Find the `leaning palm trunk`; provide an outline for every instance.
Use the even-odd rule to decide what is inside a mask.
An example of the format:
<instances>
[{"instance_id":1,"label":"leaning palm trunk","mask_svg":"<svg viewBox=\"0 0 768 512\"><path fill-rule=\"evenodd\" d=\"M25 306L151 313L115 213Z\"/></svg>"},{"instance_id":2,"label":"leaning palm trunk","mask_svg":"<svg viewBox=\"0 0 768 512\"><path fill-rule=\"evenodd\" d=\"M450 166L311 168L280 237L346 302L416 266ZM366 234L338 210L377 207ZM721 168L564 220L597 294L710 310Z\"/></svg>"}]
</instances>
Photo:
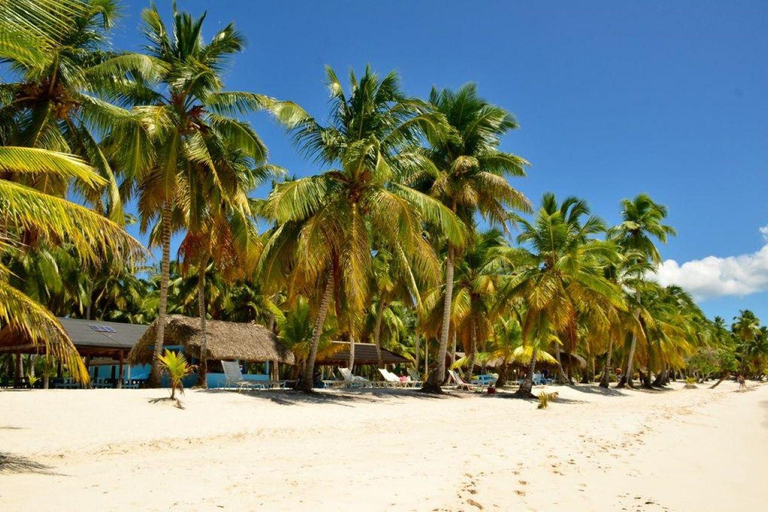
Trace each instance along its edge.
<instances>
[{"instance_id":1,"label":"leaning palm trunk","mask_svg":"<svg viewBox=\"0 0 768 512\"><path fill-rule=\"evenodd\" d=\"M312 340L309 354L305 364L302 377L297 384L296 389L308 392L312 391L313 383L314 365L320 338L322 333L333 292L334 284L333 274L329 270L325 288L318 312L313 332Z\"/></svg>"},{"instance_id":2,"label":"leaning palm trunk","mask_svg":"<svg viewBox=\"0 0 768 512\"><path fill-rule=\"evenodd\" d=\"M712 385L709 389L714 389L721 384L724 380L730 376L730 372L726 371L722 373L720 378L716 383Z\"/></svg>"},{"instance_id":3,"label":"leaning palm trunk","mask_svg":"<svg viewBox=\"0 0 768 512\"><path fill-rule=\"evenodd\" d=\"M612 355L613 343L612 337L609 342L609 347L604 367L599 386L605 388L609 388L610 376L610 372Z\"/></svg>"},{"instance_id":4,"label":"leaning palm trunk","mask_svg":"<svg viewBox=\"0 0 768 512\"><path fill-rule=\"evenodd\" d=\"M514 396L520 398L535 398L532 392L533 380L537 354L537 348L534 346L527 374Z\"/></svg>"},{"instance_id":5,"label":"leaning palm trunk","mask_svg":"<svg viewBox=\"0 0 768 512\"><path fill-rule=\"evenodd\" d=\"M465 379L467 382L471 382L472 377L475 364L477 348L477 331L476 324L474 318L471 321L471 326L470 349L469 358L467 368L465 372Z\"/></svg>"},{"instance_id":6,"label":"leaning palm trunk","mask_svg":"<svg viewBox=\"0 0 768 512\"><path fill-rule=\"evenodd\" d=\"M162 249L161 272L160 298L158 312L158 327L156 332L156 336L151 371L147 381L147 387L159 387L161 378L160 358L164 341L168 288L170 276L170 252L171 230L171 205L169 200L166 200L163 206L162 215Z\"/></svg>"},{"instance_id":7,"label":"leaning palm trunk","mask_svg":"<svg viewBox=\"0 0 768 512\"><path fill-rule=\"evenodd\" d=\"M452 299L454 272L454 249L452 245L448 243L448 256L446 262L446 285L443 309L443 316L441 330L441 334L437 357L437 365L435 371L430 374L422 389L424 391L439 393L441 392L441 385L445 378L446 369L445 364L450 327L450 318Z\"/></svg>"},{"instance_id":8,"label":"leaning palm trunk","mask_svg":"<svg viewBox=\"0 0 768 512\"><path fill-rule=\"evenodd\" d=\"M559 379L561 384L565 384L570 382L570 379L566 375L563 368L561 360L561 353L559 343L555 343L555 351L558 368L559 375Z\"/></svg>"},{"instance_id":9,"label":"leaning palm trunk","mask_svg":"<svg viewBox=\"0 0 768 512\"><path fill-rule=\"evenodd\" d=\"M207 334L206 330L207 326L207 311L205 299L205 274L207 263L207 257L200 264L198 271L198 304L200 320L201 336L200 354L197 385L203 388L207 388Z\"/></svg>"},{"instance_id":10,"label":"leaning palm trunk","mask_svg":"<svg viewBox=\"0 0 768 512\"><path fill-rule=\"evenodd\" d=\"M383 316L383 312L386 306L386 304L381 300L378 308L376 318L374 330L374 342L376 350L377 356L378 368L384 368L381 347L380 341L380 337L381 325Z\"/></svg>"}]
</instances>

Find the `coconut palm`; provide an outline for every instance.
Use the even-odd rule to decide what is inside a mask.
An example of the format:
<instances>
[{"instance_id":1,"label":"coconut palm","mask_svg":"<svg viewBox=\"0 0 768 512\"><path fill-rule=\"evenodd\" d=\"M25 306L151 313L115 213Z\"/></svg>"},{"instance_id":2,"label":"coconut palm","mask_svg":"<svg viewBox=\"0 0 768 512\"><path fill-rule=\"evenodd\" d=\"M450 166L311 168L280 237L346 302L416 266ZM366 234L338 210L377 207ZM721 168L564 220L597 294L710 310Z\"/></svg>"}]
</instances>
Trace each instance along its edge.
<instances>
[{"instance_id":1,"label":"coconut palm","mask_svg":"<svg viewBox=\"0 0 768 512\"><path fill-rule=\"evenodd\" d=\"M633 253L629 257L638 263L648 262L655 268L661 263L661 257L655 244L654 239L666 244L667 237L675 235L675 230L671 227L662 223L667 215L666 207L655 202L646 194L640 194L631 200L627 199L622 200L621 223L609 230L609 237L621 250ZM634 356L638 337L633 333L631 337L626 366L626 371L617 387L632 386ZM638 318L639 312L640 293L636 291L635 300L639 303L635 308L635 317Z\"/></svg>"},{"instance_id":2,"label":"coconut palm","mask_svg":"<svg viewBox=\"0 0 768 512\"><path fill-rule=\"evenodd\" d=\"M466 84L456 91L432 89L429 100L434 109L444 115L453 131L453 137L435 137L428 134L429 148L427 153L435 165L420 169L408 178L413 187L429 194L440 201L460 218L469 229L473 226L475 215L479 213L492 224L503 224L507 218L506 213L508 209L530 210L530 205L524 195L510 185L506 178L524 176L528 162L521 157L499 150L500 138L518 126L514 117L502 108L491 104L479 97L475 84ZM438 391L445 378L445 357L447 352L450 327L450 314L453 297L454 269L459 248L448 240L445 264L445 291L436 371L425 384L424 390Z\"/></svg>"},{"instance_id":3,"label":"coconut palm","mask_svg":"<svg viewBox=\"0 0 768 512\"><path fill-rule=\"evenodd\" d=\"M531 397L532 381L538 351L552 343L573 342L571 334L577 330L579 313L588 307L595 307L606 300L616 307L623 308L623 298L619 288L604 276L604 265L617 260L616 248L610 243L597 240L593 237L605 230L601 220L593 216L582 219L590 213L585 203L569 198L559 206L553 194L545 194L541 207L532 223L515 213L512 218L521 226L522 231L516 240L524 247L506 250L510 261L514 262L515 271L499 291L501 300L519 300L526 306L520 317L524 346L532 348L528 374L515 396Z\"/></svg>"},{"instance_id":4,"label":"coconut palm","mask_svg":"<svg viewBox=\"0 0 768 512\"><path fill-rule=\"evenodd\" d=\"M435 114L423 103L405 96L400 90L398 75L391 73L381 78L368 67L360 79L350 72L350 91L348 96L333 70L327 68L327 79L331 97L330 125L323 126L309 116L295 126L294 136L305 153L332 168L319 175L285 182L276 186L268 198L267 215L278 224L265 248L265 256L261 265L264 278L270 280L288 275L292 293L304 292L316 303L317 311L312 346L300 385L301 389L310 390L317 343L333 298L339 323L350 337L350 366L354 365L354 345L369 295L368 285L372 262L372 249L376 246L399 246L410 262L427 262L435 259L434 253L422 234L422 226L425 221L437 225L453 244L462 245L464 228L454 214L434 199L399 183L399 177L430 164L416 146L425 132L437 137L445 128L442 116Z\"/></svg>"},{"instance_id":5,"label":"coconut palm","mask_svg":"<svg viewBox=\"0 0 768 512\"><path fill-rule=\"evenodd\" d=\"M129 112L104 100L113 100L129 103L143 99L142 88L132 77L152 76L153 62L150 56L108 50L107 31L111 28L118 13L117 2L113 0L88 0L70 9L65 1L61 6L43 5L44 16L30 14L11 28L12 34L30 28L40 35L30 46L17 47L18 52L7 51L3 56L17 81L0 85L0 97L3 105L0 111L0 136L5 144L35 147L76 154L92 165L107 182L107 188L80 187L80 191L95 207L117 223L124 223L121 197L112 164L99 143L100 138L118 126L132 123ZM62 177L47 176L25 183L45 192L64 196L70 183ZM65 24L50 25L47 14L60 18ZM30 51L37 57L30 60Z\"/></svg>"},{"instance_id":6,"label":"coconut palm","mask_svg":"<svg viewBox=\"0 0 768 512\"><path fill-rule=\"evenodd\" d=\"M740 356L741 364L741 374L747 373L747 364L749 359L759 354L760 342L759 344L760 333L760 319L750 310L739 310L739 315L735 317L731 329L738 339L738 352Z\"/></svg>"},{"instance_id":7,"label":"coconut palm","mask_svg":"<svg viewBox=\"0 0 768 512\"><path fill-rule=\"evenodd\" d=\"M148 41L147 52L156 64L153 69L159 83L152 105L135 109L135 114L141 118L142 126L118 138L118 134L109 142L123 149L115 153L130 184L135 182L139 195L138 205L143 231L156 221L159 225L158 241L162 248L161 273L157 337L149 386L159 383L159 357L162 346L168 294L171 234L175 230L189 229L198 235L205 232L206 203L218 205L224 202L242 217L250 216L248 200L240 186L239 165L232 165L231 153L236 153L239 160L246 160L250 168L262 166L266 159L266 148L252 127L234 116L266 108L282 116L290 116L291 106L254 93L223 90L222 73L231 56L243 49L243 39L231 23L219 31L206 43L201 36L205 15L195 19L187 13L178 12L174 5L173 22L169 32L155 6L143 11L142 16Z\"/></svg>"}]
</instances>

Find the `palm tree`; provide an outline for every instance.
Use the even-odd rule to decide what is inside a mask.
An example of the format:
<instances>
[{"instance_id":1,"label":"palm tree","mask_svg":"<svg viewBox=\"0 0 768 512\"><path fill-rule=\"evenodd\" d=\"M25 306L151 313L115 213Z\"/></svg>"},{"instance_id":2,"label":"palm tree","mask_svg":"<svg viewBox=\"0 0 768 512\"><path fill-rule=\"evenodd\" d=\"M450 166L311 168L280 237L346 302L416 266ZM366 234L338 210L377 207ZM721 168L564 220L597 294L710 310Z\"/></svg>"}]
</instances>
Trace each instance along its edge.
<instances>
[{"instance_id":1,"label":"palm tree","mask_svg":"<svg viewBox=\"0 0 768 512\"><path fill-rule=\"evenodd\" d=\"M261 267L265 279L282 279L287 273L294 294L302 291L313 299L317 308L312 345L299 386L302 390L310 391L317 345L333 298L339 322L350 336L350 368L354 363L354 345L369 295L368 287L375 237L378 245L399 246L410 261L433 262L436 256L422 234L423 221L436 224L453 244L462 245L464 237L462 225L450 211L437 201L397 182L400 177L430 163L415 146L426 132L435 135L444 129L442 116L434 114L425 104L403 95L395 72L380 78L367 66L361 79L350 73L350 93L348 97L334 71L327 67L327 77L331 98L330 126L323 126L309 116L296 125L294 132L296 139L306 153L332 168L319 175L285 182L276 186L268 198L267 214L278 224L266 247Z\"/></svg>"},{"instance_id":2,"label":"palm tree","mask_svg":"<svg viewBox=\"0 0 768 512\"><path fill-rule=\"evenodd\" d=\"M429 100L434 109L445 117L453 132L452 137L437 137L428 133L429 148L427 153L434 166L426 166L408 178L412 186L427 193L439 200L460 218L469 229L474 225L474 216L478 213L493 224L503 224L507 218L506 213L508 209L530 210L530 205L524 195L510 185L506 178L524 176L528 162L521 157L499 150L500 138L506 133L518 127L515 117L502 108L491 104L479 97L475 84L466 84L457 91L432 89ZM449 240L447 246L444 301L436 372L430 376L423 389L438 392L445 377L445 359L449 339L451 306L453 297L454 268L459 248Z\"/></svg>"},{"instance_id":3,"label":"palm tree","mask_svg":"<svg viewBox=\"0 0 768 512\"><path fill-rule=\"evenodd\" d=\"M474 242L465 251L461 260L456 267L454 283L453 312L455 332L463 343L463 351L467 354L466 379L470 381L478 350L478 342L488 340L492 334L494 321L498 310L494 307L495 295L499 282L498 262L495 258L496 252L509 246L500 230L492 229L486 232L478 233L474 238Z\"/></svg>"},{"instance_id":4,"label":"palm tree","mask_svg":"<svg viewBox=\"0 0 768 512\"><path fill-rule=\"evenodd\" d=\"M0 110L1 136L5 144L35 147L76 154L91 164L108 183L106 195L103 188L81 187L80 191L101 212L117 223L124 223L121 195L112 165L99 144L100 137L120 125L130 123L129 112L105 100L129 103L143 99L142 88L131 77L151 76L153 65L151 57L130 53L107 51L107 32L113 24L118 11L116 0L91 0L68 5L53 6L44 1L39 7L44 13L31 13L6 30L18 34L28 28L41 36L24 45L8 48L3 57L19 80L0 85L0 96L3 106ZM50 175L26 183L45 192L63 196L69 184L66 179ZM50 16L60 17L63 23L50 24Z\"/></svg>"},{"instance_id":5,"label":"palm tree","mask_svg":"<svg viewBox=\"0 0 768 512\"><path fill-rule=\"evenodd\" d=\"M4 213L0 238L0 255L13 254L25 245L27 235L33 232L38 239L67 243L74 247L81 262L94 265L109 256L131 262L143 257L144 253L140 244L114 223L86 208L55 196L49 195L11 180L5 179L5 175L31 177L49 175L57 179L76 179L88 186L103 186L105 181L81 160L73 156L40 149L0 146L0 204ZM55 316L37 302L31 299L10 283L11 276L7 267L0 262L0 323L28 338L32 344L44 346L47 354L51 354L65 362L76 379L87 382L88 374L77 352Z\"/></svg>"},{"instance_id":6,"label":"palm tree","mask_svg":"<svg viewBox=\"0 0 768 512\"><path fill-rule=\"evenodd\" d=\"M739 315L735 317L731 328L733 333L738 337L741 362L741 373L745 374L747 370L747 361L749 355L755 355L760 351L755 349L759 344L754 343L758 340L760 333L760 321L751 310L740 310Z\"/></svg>"},{"instance_id":7,"label":"palm tree","mask_svg":"<svg viewBox=\"0 0 768 512\"><path fill-rule=\"evenodd\" d=\"M543 197L542 206L532 223L516 214L512 217L523 229L517 240L524 248L507 249L508 258L515 270L501 290L500 300L520 300L525 305L521 325L524 344L531 349L531 354L528 373L516 395L520 397L531 397L532 379L538 352L551 343L560 343L563 335L577 331L579 313L589 307L598 307L604 300L616 307L623 308L623 298L619 289L604 276L604 267L618 258L613 244L594 239L594 235L604 232L604 224L596 216L581 220L590 213L585 203L568 197L560 207L553 195L548 193Z\"/></svg>"},{"instance_id":8,"label":"palm tree","mask_svg":"<svg viewBox=\"0 0 768 512\"><path fill-rule=\"evenodd\" d=\"M243 49L243 39L231 23L216 33L207 44L201 36L205 15L195 19L187 13L177 12L174 4L173 23L169 33L155 5L142 12L148 42L147 51L155 64L153 73L159 77L159 90L153 94L153 105L134 109L142 121L142 128L110 142L122 144L118 155L129 182L136 181L139 194L138 204L142 230L146 230L153 221L158 220L162 253L157 337L149 385L158 385L160 375L159 356L162 348L168 293L171 233L176 229L188 229L198 234L205 232L206 201L216 205L224 202L242 217L250 216L249 204L238 179L238 165L232 165L231 152L238 152L238 159L247 159L249 168L261 165L266 161L266 148L251 125L232 116L266 108L285 118L291 115L291 105L252 93L223 90L222 72L230 57Z\"/></svg>"},{"instance_id":9,"label":"palm tree","mask_svg":"<svg viewBox=\"0 0 768 512\"><path fill-rule=\"evenodd\" d=\"M675 230L671 227L661 223L667 217L667 210L665 206L657 204L646 194L640 194L631 200L627 199L622 200L622 223L612 228L609 232L609 236L620 249L632 253L629 257L639 264L647 260L654 268L660 264L661 257L655 244L654 239L666 244L667 237L675 234ZM632 386L634 356L636 348L637 336L632 333L626 366L627 370L617 386L621 388L626 384ZM636 291L635 298L637 302L635 309L635 318L639 317L640 293Z\"/></svg>"}]
</instances>

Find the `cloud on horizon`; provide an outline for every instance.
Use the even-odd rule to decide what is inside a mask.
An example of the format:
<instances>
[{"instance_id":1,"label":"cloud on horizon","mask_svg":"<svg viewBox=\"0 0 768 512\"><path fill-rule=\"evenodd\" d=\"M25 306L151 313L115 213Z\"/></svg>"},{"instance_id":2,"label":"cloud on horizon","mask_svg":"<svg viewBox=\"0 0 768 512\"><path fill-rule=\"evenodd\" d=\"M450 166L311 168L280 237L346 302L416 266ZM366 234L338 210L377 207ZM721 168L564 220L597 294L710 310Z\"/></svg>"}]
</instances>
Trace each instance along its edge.
<instances>
[{"instance_id":1,"label":"cloud on horizon","mask_svg":"<svg viewBox=\"0 0 768 512\"><path fill-rule=\"evenodd\" d=\"M754 253L724 257L709 256L702 259L688 261L681 264L671 259L664 261L659 268L655 278L662 286L678 285L691 293L699 301L725 296L741 296L768 291L768 225L759 228L765 243L761 249Z\"/></svg>"}]
</instances>

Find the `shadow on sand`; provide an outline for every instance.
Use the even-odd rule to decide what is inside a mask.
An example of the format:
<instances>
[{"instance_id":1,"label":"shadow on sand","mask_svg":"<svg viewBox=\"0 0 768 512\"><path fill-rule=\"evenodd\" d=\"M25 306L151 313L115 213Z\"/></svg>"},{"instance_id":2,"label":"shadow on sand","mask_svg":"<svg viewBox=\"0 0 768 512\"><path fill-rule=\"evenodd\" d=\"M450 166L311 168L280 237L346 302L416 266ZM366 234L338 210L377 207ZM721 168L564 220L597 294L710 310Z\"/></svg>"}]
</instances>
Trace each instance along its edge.
<instances>
[{"instance_id":1,"label":"shadow on sand","mask_svg":"<svg viewBox=\"0 0 768 512\"><path fill-rule=\"evenodd\" d=\"M52 472L50 467L27 458L9 453L5 452L0 452L0 475L7 474L28 473L32 473L50 475L57 475L58 473Z\"/></svg>"},{"instance_id":2,"label":"shadow on sand","mask_svg":"<svg viewBox=\"0 0 768 512\"><path fill-rule=\"evenodd\" d=\"M627 396L626 393L612 387L608 388L603 388L598 386L592 385L569 385L568 388L578 392L593 395L616 397L619 396Z\"/></svg>"},{"instance_id":3,"label":"shadow on sand","mask_svg":"<svg viewBox=\"0 0 768 512\"><path fill-rule=\"evenodd\" d=\"M387 399L413 399L428 400L445 399L451 397L461 397L461 395L447 392L441 395L437 395L419 392L418 389L390 389L364 388L362 389L320 390L310 393L291 390L278 389L262 390L247 390L243 391L233 390L212 389L203 392L215 394L226 393L235 393L259 400L266 400L281 405L318 404L340 405L350 407L357 403L375 403Z\"/></svg>"}]
</instances>

